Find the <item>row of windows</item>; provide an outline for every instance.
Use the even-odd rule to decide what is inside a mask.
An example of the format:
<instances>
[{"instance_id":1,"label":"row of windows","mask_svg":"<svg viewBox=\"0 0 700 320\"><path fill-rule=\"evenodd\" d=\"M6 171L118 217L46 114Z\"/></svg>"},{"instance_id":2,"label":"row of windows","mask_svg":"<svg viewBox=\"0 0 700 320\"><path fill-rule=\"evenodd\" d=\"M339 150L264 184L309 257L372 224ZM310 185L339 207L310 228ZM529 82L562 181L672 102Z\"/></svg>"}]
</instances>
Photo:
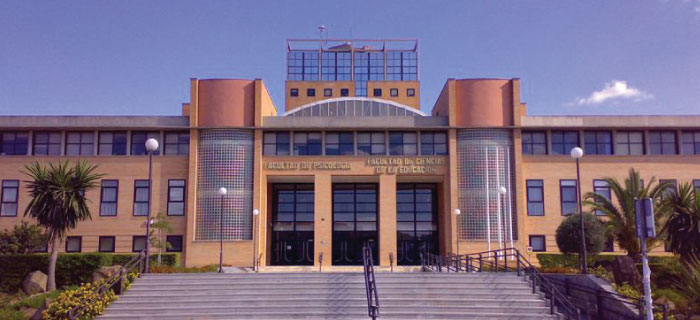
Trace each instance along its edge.
<instances>
[{"instance_id":1,"label":"row of windows","mask_svg":"<svg viewBox=\"0 0 700 320\"><path fill-rule=\"evenodd\" d=\"M359 81L394 80L413 81L418 80L418 59L416 51L359 51L352 54L348 51L340 52L322 52L320 55L318 51L289 51L288 56L288 80L296 80L315 81L319 80L330 81L348 81L354 79Z\"/></svg>"},{"instance_id":2,"label":"row of windows","mask_svg":"<svg viewBox=\"0 0 700 320\"><path fill-rule=\"evenodd\" d=\"M183 246L183 235L166 235L166 252L182 252ZM98 252L115 252L116 242L115 236L99 236L98 245ZM65 243L65 251L71 253L78 252L82 252L82 236L67 236ZM132 252L140 252L145 250L146 242L146 236L132 236Z\"/></svg>"},{"instance_id":3,"label":"row of windows","mask_svg":"<svg viewBox=\"0 0 700 320\"><path fill-rule=\"evenodd\" d=\"M33 132L30 153L29 132L0 132L0 155L66 155L70 156L93 155L146 155L145 141L151 137L161 142L161 131L134 131L130 133L131 142L130 149L128 154L128 131L100 131L95 139L95 131L71 131L65 132L65 143L62 151L62 139L63 133L59 131L39 131ZM162 147L164 155L187 155L189 150L189 132L164 132L163 137L166 143L153 153L158 156Z\"/></svg>"},{"instance_id":4,"label":"row of windows","mask_svg":"<svg viewBox=\"0 0 700 320\"><path fill-rule=\"evenodd\" d=\"M543 180L526 180L526 188L527 212L529 216L545 216L544 193L544 185ZM577 193L576 180L560 180L560 206L562 215L569 215L578 211ZM611 199L611 191L608 183L604 180L593 180L593 192L602 196L607 199ZM700 179L693 181L693 185L696 191L700 193ZM660 183L669 183L675 186L677 184L676 180L665 180L661 179ZM601 212L596 210L595 215L605 215Z\"/></svg>"},{"instance_id":5,"label":"row of windows","mask_svg":"<svg viewBox=\"0 0 700 320\"><path fill-rule=\"evenodd\" d=\"M333 97L333 88L323 88L324 97ZM307 97L312 97L316 96L316 88L308 88L306 92ZM290 97L299 97L299 88L290 88ZM389 91L391 97L399 97L399 88L391 88ZM415 88L406 88L406 97L415 97ZM383 94L381 88L374 88L373 91L373 97L381 97ZM340 96L345 97L349 96L349 89L345 88L340 88Z\"/></svg>"},{"instance_id":6,"label":"row of windows","mask_svg":"<svg viewBox=\"0 0 700 320\"><path fill-rule=\"evenodd\" d=\"M649 154L654 155L677 154L680 148L681 154L700 154L700 131L682 131L680 143L678 145L676 131L666 130L649 131L646 135L649 144L645 144L645 131L619 131L615 132L613 141L613 132L606 130L583 131L583 145L584 153L588 155L640 155ZM567 155L572 148L580 146L580 131L551 131L548 136L551 141L548 145L547 131L522 131L522 144L523 154L536 155L552 154L557 155Z\"/></svg>"},{"instance_id":7,"label":"row of windows","mask_svg":"<svg viewBox=\"0 0 700 320\"><path fill-rule=\"evenodd\" d=\"M447 141L447 133L441 132L325 132L325 153L323 149L322 132L264 132L263 155L392 155L418 155L420 149L420 155L444 155L448 154ZM355 149L355 137L357 142Z\"/></svg>"},{"instance_id":8,"label":"row of windows","mask_svg":"<svg viewBox=\"0 0 700 320\"><path fill-rule=\"evenodd\" d=\"M116 216L118 211L119 180L106 179L101 181L99 216ZM174 216L181 216L185 214L186 184L184 179L170 179L168 182L167 205L167 215ZM18 210L18 204L19 180L3 180L1 194L0 216L13 217L17 216ZM134 180L133 216L147 216L150 209L149 180Z\"/></svg>"}]
</instances>

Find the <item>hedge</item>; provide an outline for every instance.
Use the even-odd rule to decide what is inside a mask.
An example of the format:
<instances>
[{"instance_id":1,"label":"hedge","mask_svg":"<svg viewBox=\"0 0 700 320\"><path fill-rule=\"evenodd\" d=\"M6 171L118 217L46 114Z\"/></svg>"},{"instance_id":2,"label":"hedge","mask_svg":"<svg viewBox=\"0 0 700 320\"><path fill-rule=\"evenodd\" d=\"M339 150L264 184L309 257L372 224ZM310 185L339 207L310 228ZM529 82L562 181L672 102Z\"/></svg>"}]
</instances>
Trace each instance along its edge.
<instances>
[{"instance_id":1,"label":"hedge","mask_svg":"<svg viewBox=\"0 0 700 320\"><path fill-rule=\"evenodd\" d=\"M540 253L536 255L540 265L543 268L554 268L558 267L573 268L579 268L579 259L578 255L550 254L546 254ZM604 266L611 263L614 259L616 255L595 255L593 256L588 256L588 262L589 266L603 265Z\"/></svg>"},{"instance_id":2,"label":"hedge","mask_svg":"<svg viewBox=\"0 0 700 320\"><path fill-rule=\"evenodd\" d=\"M58 288L69 285L81 285L79 284L90 282L92 273L101 266L122 265L129 261L135 254L88 253L87 253L61 253L58 258L56 268L56 284ZM0 255L0 292L15 292L21 288L21 284L28 273L39 270L47 274L49 256L46 252L39 254L22 254ZM162 253L161 256L164 265L173 266L179 266L179 253ZM151 255L150 259L153 264L157 259L156 255Z\"/></svg>"},{"instance_id":3,"label":"hedge","mask_svg":"<svg viewBox=\"0 0 700 320\"><path fill-rule=\"evenodd\" d=\"M675 276L680 273L683 268L679 258L675 256L649 256L649 266L651 270L652 283L661 287L670 287ZM577 255L552 254L545 254L541 253L537 255L540 265L544 269L563 268L579 268L579 261ZM609 267L617 255L611 255L597 255L588 257L589 267L594 267L598 266ZM637 263L640 274L642 273L641 264Z\"/></svg>"}]
</instances>

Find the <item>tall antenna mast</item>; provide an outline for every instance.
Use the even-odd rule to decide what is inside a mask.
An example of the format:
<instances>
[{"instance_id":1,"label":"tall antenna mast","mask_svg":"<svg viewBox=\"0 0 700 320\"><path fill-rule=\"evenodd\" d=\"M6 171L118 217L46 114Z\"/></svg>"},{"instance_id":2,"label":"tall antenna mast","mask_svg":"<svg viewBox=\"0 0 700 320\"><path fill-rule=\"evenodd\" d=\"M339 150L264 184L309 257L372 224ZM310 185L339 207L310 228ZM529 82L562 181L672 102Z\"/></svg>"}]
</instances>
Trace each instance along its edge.
<instances>
[{"instance_id":1,"label":"tall antenna mast","mask_svg":"<svg viewBox=\"0 0 700 320\"><path fill-rule=\"evenodd\" d=\"M317 27L319 31L319 43L320 49L323 49L323 47L327 41L324 41L323 34L326 33L326 39L328 38L327 31L327 29L325 25L320 25Z\"/></svg>"}]
</instances>

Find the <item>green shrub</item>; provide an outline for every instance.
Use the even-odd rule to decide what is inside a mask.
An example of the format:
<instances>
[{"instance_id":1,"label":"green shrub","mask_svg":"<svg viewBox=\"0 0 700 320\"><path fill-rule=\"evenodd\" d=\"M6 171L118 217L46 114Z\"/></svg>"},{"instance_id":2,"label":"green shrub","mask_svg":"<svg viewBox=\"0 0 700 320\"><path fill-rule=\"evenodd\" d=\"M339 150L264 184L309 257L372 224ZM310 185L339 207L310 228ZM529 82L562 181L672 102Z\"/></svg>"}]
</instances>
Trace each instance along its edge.
<instances>
[{"instance_id":1,"label":"green shrub","mask_svg":"<svg viewBox=\"0 0 700 320\"><path fill-rule=\"evenodd\" d=\"M0 231L0 254L26 254L34 252L39 252L46 248L47 240L48 242L44 229L36 225L30 225L27 221L22 221L21 224L15 225L12 230L9 229Z\"/></svg>"},{"instance_id":2,"label":"green shrub","mask_svg":"<svg viewBox=\"0 0 700 320\"><path fill-rule=\"evenodd\" d=\"M104 283L104 280L93 283L88 283L81 285L78 289L67 290L57 297L42 314L43 319L50 320L68 319L68 314L73 308L80 307L84 307L79 318L80 319L92 319L103 312L106 307L117 298L113 291L109 290L101 297L96 290Z\"/></svg>"},{"instance_id":3,"label":"green shrub","mask_svg":"<svg viewBox=\"0 0 700 320\"><path fill-rule=\"evenodd\" d=\"M550 253L538 253L536 256L542 268L554 268L558 267L575 268L579 268L579 261L577 255L569 255ZM589 267L594 267L601 266L605 267L610 264L611 264L615 257L615 255L610 255L606 254L604 255L600 255L588 256L588 263Z\"/></svg>"},{"instance_id":4,"label":"green shrub","mask_svg":"<svg viewBox=\"0 0 700 320\"><path fill-rule=\"evenodd\" d=\"M577 213L569 216L563 220L556 230L556 242L560 251L565 254L578 254L582 252L581 243L581 215ZM607 237L603 222L591 213L583 213L583 224L585 228L585 236L586 250L589 255L596 255L604 250Z\"/></svg>"},{"instance_id":5,"label":"green shrub","mask_svg":"<svg viewBox=\"0 0 700 320\"><path fill-rule=\"evenodd\" d=\"M167 253L161 253L162 265L169 266L180 266L180 253L169 252ZM129 262L132 258L136 256L136 253L118 253L113 255L113 259L112 263L115 265L124 265ZM150 254L150 265L155 266L157 262L157 254Z\"/></svg>"}]
</instances>

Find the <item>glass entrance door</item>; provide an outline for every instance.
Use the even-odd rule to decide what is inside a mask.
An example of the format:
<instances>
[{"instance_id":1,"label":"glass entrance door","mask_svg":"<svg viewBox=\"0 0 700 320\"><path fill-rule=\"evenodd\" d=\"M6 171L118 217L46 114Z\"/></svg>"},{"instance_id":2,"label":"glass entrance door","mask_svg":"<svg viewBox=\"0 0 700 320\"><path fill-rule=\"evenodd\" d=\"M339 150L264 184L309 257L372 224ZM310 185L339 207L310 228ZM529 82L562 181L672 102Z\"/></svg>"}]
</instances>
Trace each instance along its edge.
<instances>
[{"instance_id":1,"label":"glass entrance door","mask_svg":"<svg viewBox=\"0 0 700 320\"><path fill-rule=\"evenodd\" d=\"M378 263L378 246L377 221L378 204L377 195L378 189L377 184L333 184L333 213L332 256L334 265L362 265L362 247L369 244L372 248L374 264Z\"/></svg>"},{"instance_id":2,"label":"glass entrance door","mask_svg":"<svg viewBox=\"0 0 700 320\"><path fill-rule=\"evenodd\" d=\"M314 184L275 184L272 188L272 252L273 250L271 265L313 265L314 259Z\"/></svg>"},{"instance_id":3,"label":"glass entrance door","mask_svg":"<svg viewBox=\"0 0 700 320\"><path fill-rule=\"evenodd\" d=\"M420 253L424 251L435 254L439 254L438 242L437 219L437 197L435 184L423 184L401 183L397 185L397 264L400 265L418 265L421 263L420 258Z\"/></svg>"}]
</instances>

